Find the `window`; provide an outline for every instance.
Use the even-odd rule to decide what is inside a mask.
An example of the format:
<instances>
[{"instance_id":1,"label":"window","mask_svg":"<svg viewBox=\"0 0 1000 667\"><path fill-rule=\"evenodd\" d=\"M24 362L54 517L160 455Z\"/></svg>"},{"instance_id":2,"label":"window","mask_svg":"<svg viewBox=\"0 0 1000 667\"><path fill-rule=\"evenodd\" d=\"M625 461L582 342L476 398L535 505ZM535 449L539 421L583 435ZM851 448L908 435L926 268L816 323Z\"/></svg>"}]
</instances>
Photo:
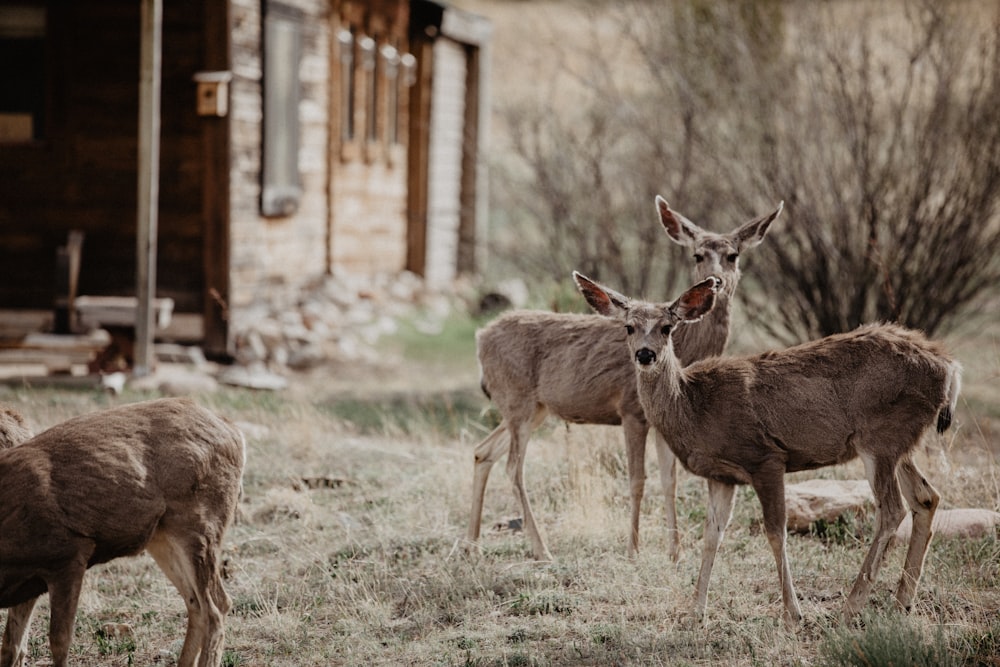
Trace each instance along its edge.
<instances>
[{"instance_id":1,"label":"window","mask_svg":"<svg viewBox=\"0 0 1000 667\"><path fill-rule=\"evenodd\" d=\"M0 7L0 142L28 142L43 139L45 131L45 49L46 17L45 8L25 5Z\"/></svg>"},{"instance_id":2,"label":"window","mask_svg":"<svg viewBox=\"0 0 1000 667\"><path fill-rule=\"evenodd\" d=\"M365 139L370 151L378 139L378 71L376 53L376 40L370 37L365 36L358 39L358 44L361 61L361 67L364 73L365 101L364 113L365 121Z\"/></svg>"},{"instance_id":3,"label":"window","mask_svg":"<svg viewBox=\"0 0 1000 667\"><path fill-rule=\"evenodd\" d=\"M416 61L413 55L400 52L397 47L379 35L369 36L362 33L358 27L341 28L337 34L337 60L339 64L339 129L340 157L345 163L361 158L370 163L384 160L392 164L399 145L405 143L406 106L407 100L404 89L415 82Z\"/></svg>"},{"instance_id":4,"label":"window","mask_svg":"<svg viewBox=\"0 0 1000 667\"><path fill-rule=\"evenodd\" d=\"M267 216L285 216L293 214L297 210L302 193L298 170L300 85L299 80L299 67L302 49L301 20L293 12L277 10L270 2L264 22L263 95L262 215Z\"/></svg>"},{"instance_id":5,"label":"window","mask_svg":"<svg viewBox=\"0 0 1000 667\"><path fill-rule=\"evenodd\" d=\"M354 99L355 91L353 50L354 46L354 36L352 30L343 29L338 32L339 61L341 70L340 75L341 86L340 107L341 113L340 138L342 146L351 143L354 138Z\"/></svg>"}]
</instances>

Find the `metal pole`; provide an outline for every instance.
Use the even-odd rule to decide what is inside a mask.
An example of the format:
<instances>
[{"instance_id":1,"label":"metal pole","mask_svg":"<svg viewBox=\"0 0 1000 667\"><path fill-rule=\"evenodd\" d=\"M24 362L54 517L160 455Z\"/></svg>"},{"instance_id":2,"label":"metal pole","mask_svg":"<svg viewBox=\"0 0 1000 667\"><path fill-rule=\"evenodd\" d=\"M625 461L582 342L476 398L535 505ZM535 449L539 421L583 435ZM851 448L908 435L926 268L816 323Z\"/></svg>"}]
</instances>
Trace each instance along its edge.
<instances>
[{"instance_id":1,"label":"metal pole","mask_svg":"<svg viewBox=\"0 0 1000 667\"><path fill-rule=\"evenodd\" d=\"M141 46L138 157L137 228L137 302L133 375L139 377L148 375L152 369L153 355L154 312L153 305L156 289L156 274L158 211L161 72L162 32L162 0L141 0Z\"/></svg>"}]
</instances>

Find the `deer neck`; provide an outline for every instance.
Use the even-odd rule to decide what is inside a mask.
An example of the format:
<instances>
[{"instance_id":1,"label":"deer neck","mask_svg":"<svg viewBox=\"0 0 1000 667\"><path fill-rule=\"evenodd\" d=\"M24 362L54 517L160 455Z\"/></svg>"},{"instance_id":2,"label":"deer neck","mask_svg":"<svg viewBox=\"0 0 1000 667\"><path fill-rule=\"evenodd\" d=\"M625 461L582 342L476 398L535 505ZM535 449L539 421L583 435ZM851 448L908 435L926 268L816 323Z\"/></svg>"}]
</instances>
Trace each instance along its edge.
<instances>
[{"instance_id":1,"label":"deer neck","mask_svg":"<svg viewBox=\"0 0 1000 667\"><path fill-rule=\"evenodd\" d=\"M739 276L723 278L723 284L716 297L716 305L703 319L695 323L678 327L673 334L674 350L682 366L686 366L701 359L722 354L728 341L730 322L730 307Z\"/></svg>"},{"instance_id":2,"label":"deer neck","mask_svg":"<svg viewBox=\"0 0 1000 667\"><path fill-rule=\"evenodd\" d=\"M640 403L651 425L666 436L672 450L683 462L687 461L689 438L671 437L689 429L685 426L691 421L691 404L687 394L688 379L680 361L673 352L671 344L656 369L637 369L637 386Z\"/></svg>"}]
</instances>

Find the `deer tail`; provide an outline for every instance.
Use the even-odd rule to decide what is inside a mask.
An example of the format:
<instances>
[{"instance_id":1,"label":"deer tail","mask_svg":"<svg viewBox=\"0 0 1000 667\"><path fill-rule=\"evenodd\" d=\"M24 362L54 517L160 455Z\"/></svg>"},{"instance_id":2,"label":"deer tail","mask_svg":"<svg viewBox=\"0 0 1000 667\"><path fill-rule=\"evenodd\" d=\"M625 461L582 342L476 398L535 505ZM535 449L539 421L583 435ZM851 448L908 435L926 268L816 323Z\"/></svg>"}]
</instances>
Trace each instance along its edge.
<instances>
[{"instance_id":1,"label":"deer tail","mask_svg":"<svg viewBox=\"0 0 1000 667\"><path fill-rule=\"evenodd\" d=\"M946 399L947 402L939 411L937 423L937 432L942 433L950 427L957 405L958 397L961 387L961 376L962 368L959 362L953 360L949 364L945 387Z\"/></svg>"}]
</instances>

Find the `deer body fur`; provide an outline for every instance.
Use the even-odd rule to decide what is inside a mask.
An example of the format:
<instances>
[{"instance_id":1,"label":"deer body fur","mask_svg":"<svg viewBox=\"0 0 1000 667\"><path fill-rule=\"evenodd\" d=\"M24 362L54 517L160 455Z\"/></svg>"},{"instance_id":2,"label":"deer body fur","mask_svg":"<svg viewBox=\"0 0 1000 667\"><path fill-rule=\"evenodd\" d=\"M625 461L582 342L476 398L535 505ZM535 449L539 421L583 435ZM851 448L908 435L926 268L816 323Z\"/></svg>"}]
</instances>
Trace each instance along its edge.
<instances>
[{"instance_id":1,"label":"deer body fur","mask_svg":"<svg viewBox=\"0 0 1000 667\"><path fill-rule=\"evenodd\" d=\"M523 480L526 449L531 432L550 414L571 423L622 425L625 435L631 509L628 554L634 556L639 546L639 517L645 482L645 449L649 426L636 392L635 372L624 344L623 330L599 316L530 311L516 311L502 315L476 333L483 391L494 401L503 420L476 448L472 503L467 538L471 544L479 539L485 489L493 463L509 452L506 468L524 515L524 526L535 559L552 560L534 516ZM729 304L740 278L738 254L759 244L783 207L746 223L728 234L708 233L669 207L664 198L655 198L659 219L670 239L692 250L696 280L715 274L721 281L718 307L698 324L678 331L674 344L683 363L723 353L729 334ZM666 510L670 555L676 560L680 553L675 504L676 468L673 456L659 431L655 438Z\"/></svg>"},{"instance_id":2,"label":"deer body fur","mask_svg":"<svg viewBox=\"0 0 1000 667\"><path fill-rule=\"evenodd\" d=\"M844 608L845 617L855 616L865 603L896 529L905 514L902 498L913 513L913 531L895 598L902 609L910 609L931 535L931 522L940 497L911 460L911 453L932 423L942 432L950 423L960 387L961 366L939 345L918 332L890 324L877 324L774 352L742 357L706 359L683 368L675 356L669 332L677 325L696 320L711 309L717 284L712 278L693 287L672 304L651 304L633 301L577 274L577 282L593 308L626 324L629 352L637 369L639 398L654 428L663 428L672 451L688 470L709 480L709 498L702 565L696 591L696 614L703 618L713 560L732 512L734 485L749 484L755 489L763 509L764 527L776 561L787 623L794 624L802 618L785 549L785 473L833 465L861 457L876 500L876 529L872 544Z\"/></svg>"},{"instance_id":3,"label":"deer body fur","mask_svg":"<svg viewBox=\"0 0 1000 667\"><path fill-rule=\"evenodd\" d=\"M26 632L37 596L50 593L50 644L55 667L65 667L85 570L95 565L147 550L182 595L188 610L188 628L178 665L212 667L221 663L224 617L232 605L221 581L221 542L237 508L245 459L244 437L233 425L187 399L171 398L126 405L69 419L22 443L0 451L0 607L11 607L0 650L0 667L22 664L27 641Z\"/></svg>"}]
</instances>

